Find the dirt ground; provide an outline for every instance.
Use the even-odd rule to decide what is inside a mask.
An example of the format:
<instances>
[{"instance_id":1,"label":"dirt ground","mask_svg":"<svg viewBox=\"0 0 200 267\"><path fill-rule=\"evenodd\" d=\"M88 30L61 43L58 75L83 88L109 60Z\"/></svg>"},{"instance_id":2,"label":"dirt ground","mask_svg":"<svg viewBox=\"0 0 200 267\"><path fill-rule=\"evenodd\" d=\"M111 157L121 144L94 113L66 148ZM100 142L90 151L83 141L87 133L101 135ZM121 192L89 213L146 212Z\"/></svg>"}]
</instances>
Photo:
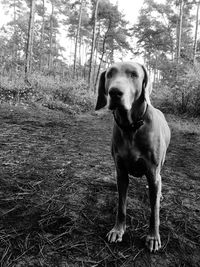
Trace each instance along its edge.
<instances>
[{"instance_id":1,"label":"dirt ground","mask_svg":"<svg viewBox=\"0 0 200 267\"><path fill-rule=\"evenodd\" d=\"M110 152L110 143L112 128L112 115L106 112L95 113L91 112L73 117L63 113L33 106L15 106L1 105L0 110L0 159L1 163L0 176L0 248L1 266L14 266L18 267L27 266L109 266L137 266L200 266L200 121L196 119L181 118L170 114L166 116L172 131L172 140L168 151L166 164L162 171L163 187L163 200L161 204L161 224L160 228L162 243L162 248L158 253L150 254L144 246L146 234L148 230L149 206L148 194L145 178L131 178L130 183L128 203L127 230L122 243L114 244L108 244L106 234L113 226L115 218L117 195L114 167Z\"/></svg>"}]
</instances>

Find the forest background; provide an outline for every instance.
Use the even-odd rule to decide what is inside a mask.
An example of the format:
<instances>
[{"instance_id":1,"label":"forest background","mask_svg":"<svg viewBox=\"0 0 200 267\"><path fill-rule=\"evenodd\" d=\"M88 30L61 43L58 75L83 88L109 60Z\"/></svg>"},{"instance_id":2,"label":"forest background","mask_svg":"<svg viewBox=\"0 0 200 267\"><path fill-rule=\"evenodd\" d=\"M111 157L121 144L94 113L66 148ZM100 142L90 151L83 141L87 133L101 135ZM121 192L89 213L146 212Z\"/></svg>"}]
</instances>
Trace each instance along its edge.
<instances>
[{"instance_id":1,"label":"forest background","mask_svg":"<svg viewBox=\"0 0 200 267\"><path fill-rule=\"evenodd\" d=\"M161 101L164 106L174 112L189 113L196 116L200 114L200 61L200 40L198 35L199 19L199 1L183 0L171 0L164 2L145 0L142 5L138 17L134 24L126 20L123 12L119 9L118 2L113 3L108 0L82 0L78 1L66 0L35 0L31 1L21 0L15 0L9 1L1 0L2 11L9 19L0 27L0 102L16 103L21 102L30 102L40 104L49 108L63 110L74 113L94 108L94 100L99 76L102 71L115 61L128 60L134 60L144 62L150 72L154 87L154 92Z\"/></svg>"}]
</instances>

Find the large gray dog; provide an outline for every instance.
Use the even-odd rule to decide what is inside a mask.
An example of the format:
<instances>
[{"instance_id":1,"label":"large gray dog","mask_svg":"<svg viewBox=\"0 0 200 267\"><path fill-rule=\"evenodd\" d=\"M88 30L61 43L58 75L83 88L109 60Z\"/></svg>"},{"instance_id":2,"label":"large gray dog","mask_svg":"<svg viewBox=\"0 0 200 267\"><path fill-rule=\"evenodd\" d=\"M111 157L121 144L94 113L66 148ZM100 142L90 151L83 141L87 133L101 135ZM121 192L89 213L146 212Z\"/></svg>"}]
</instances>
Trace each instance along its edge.
<instances>
[{"instance_id":1,"label":"large gray dog","mask_svg":"<svg viewBox=\"0 0 200 267\"><path fill-rule=\"evenodd\" d=\"M113 64L108 70L102 73L100 78L98 92L98 97L96 107L97 111L108 104L108 108L113 111L114 118L114 122L112 142L112 155L115 163L117 175L117 181L119 198L118 203L118 210L114 227L108 234L108 241L115 242L121 241L126 228L126 214L127 192L129 180L128 174L138 177L145 175L148 181L151 210L149 232L146 239L146 244L150 251L156 251L161 247L161 243L159 231L159 217L161 190L161 178L160 171L165 159L166 151L170 141L170 130L162 112L152 106L150 102L150 98L151 88L149 78L145 67L137 63L127 62Z\"/></svg>"}]
</instances>

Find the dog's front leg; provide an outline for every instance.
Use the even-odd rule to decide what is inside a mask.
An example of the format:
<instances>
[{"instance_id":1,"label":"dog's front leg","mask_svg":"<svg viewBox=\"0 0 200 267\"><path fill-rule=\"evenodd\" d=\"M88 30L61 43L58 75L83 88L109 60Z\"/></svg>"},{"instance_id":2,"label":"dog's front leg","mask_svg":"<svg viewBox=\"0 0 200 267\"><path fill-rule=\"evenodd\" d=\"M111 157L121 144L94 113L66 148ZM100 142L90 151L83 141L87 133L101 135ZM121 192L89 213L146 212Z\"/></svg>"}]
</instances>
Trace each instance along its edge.
<instances>
[{"instance_id":1,"label":"dog's front leg","mask_svg":"<svg viewBox=\"0 0 200 267\"><path fill-rule=\"evenodd\" d=\"M126 170L117 166L117 176L118 196L118 209L116 217L116 221L114 226L112 230L108 233L108 241L113 242L120 242L122 241L122 237L125 231L126 227L126 212L127 198L127 194L129 181L128 174Z\"/></svg>"},{"instance_id":2,"label":"dog's front leg","mask_svg":"<svg viewBox=\"0 0 200 267\"><path fill-rule=\"evenodd\" d=\"M149 186L149 193L151 209L150 223L149 232L146 239L146 244L150 251L150 252L154 252L160 249L161 247L161 243L159 231L160 218L159 217L160 206L161 188L161 177L159 172L157 171L147 175L148 182Z\"/></svg>"}]
</instances>

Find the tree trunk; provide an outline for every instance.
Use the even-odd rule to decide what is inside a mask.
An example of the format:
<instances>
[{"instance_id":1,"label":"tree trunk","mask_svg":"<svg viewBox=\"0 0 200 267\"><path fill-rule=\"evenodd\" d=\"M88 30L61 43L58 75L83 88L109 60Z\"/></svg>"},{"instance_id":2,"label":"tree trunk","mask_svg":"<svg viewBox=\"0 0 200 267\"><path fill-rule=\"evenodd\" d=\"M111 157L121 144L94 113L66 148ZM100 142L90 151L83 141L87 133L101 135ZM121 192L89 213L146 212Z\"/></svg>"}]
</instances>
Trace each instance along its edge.
<instances>
[{"instance_id":1,"label":"tree trunk","mask_svg":"<svg viewBox=\"0 0 200 267\"><path fill-rule=\"evenodd\" d=\"M78 22L78 26L76 35L75 40L75 46L74 57L73 72L73 78L75 78L76 73L76 69L77 53L78 43L79 39L81 26L82 16L83 0L81 0L80 5L79 18Z\"/></svg>"},{"instance_id":2,"label":"tree trunk","mask_svg":"<svg viewBox=\"0 0 200 267\"><path fill-rule=\"evenodd\" d=\"M45 0L42 0L43 13L42 22L41 32L40 45L40 51L39 66L39 70L41 71L43 64L43 58L44 42L44 32L45 16Z\"/></svg>"},{"instance_id":3,"label":"tree trunk","mask_svg":"<svg viewBox=\"0 0 200 267\"><path fill-rule=\"evenodd\" d=\"M88 54L89 47L87 43L86 43L84 47L85 63L84 61L83 75L83 76L86 81L87 75L88 77L87 72L87 63L88 59L87 54L88 56L87 52Z\"/></svg>"},{"instance_id":4,"label":"tree trunk","mask_svg":"<svg viewBox=\"0 0 200 267\"><path fill-rule=\"evenodd\" d=\"M179 22L177 34L177 62L178 64L180 59L181 45L182 29L183 11L184 1L182 0L180 0L180 5L179 18Z\"/></svg>"},{"instance_id":5,"label":"tree trunk","mask_svg":"<svg viewBox=\"0 0 200 267\"><path fill-rule=\"evenodd\" d=\"M96 94L96 87L98 80L99 75L101 68L101 66L105 52L106 52L105 49L106 42L107 36L110 30L111 25L111 21L110 20L107 31L106 32L103 40L102 53L99 66L98 69L96 77L96 79L94 87L94 91Z\"/></svg>"},{"instance_id":6,"label":"tree trunk","mask_svg":"<svg viewBox=\"0 0 200 267\"><path fill-rule=\"evenodd\" d=\"M99 65L96 77L96 79L94 87L95 92L96 94L96 86L98 81L99 73L100 75L101 66L105 52L105 47L107 35L109 28L106 33L104 38L103 43L102 53Z\"/></svg>"},{"instance_id":7,"label":"tree trunk","mask_svg":"<svg viewBox=\"0 0 200 267\"><path fill-rule=\"evenodd\" d=\"M98 51L99 41L97 40L96 48L94 61L94 65L93 74L94 72L93 79L93 84L95 84L95 80L96 82L95 77L95 76L97 65Z\"/></svg>"},{"instance_id":8,"label":"tree trunk","mask_svg":"<svg viewBox=\"0 0 200 267\"><path fill-rule=\"evenodd\" d=\"M193 53L193 62L195 63L196 54L197 44L198 30L199 18L199 14L200 0L197 4L196 19L195 34L194 42Z\"/></svg>"},{"instance_id":9,"label":"tree trunk","mask_svg":"<svg viewBox=\"0 0 200 267\"><path fill-rule=\"evenodd\" d=\"M89 90L91 90L92 77L93 71L93 63L94 51L95 47L96 31L97 15L98 8L99 2L99 0L96 0L96 2L94 14L94 19L93 34L92 41L91 52L89 66L89 71L88 78Z\"/></svg>"},{"instance_id":10,"label":"tree trunk","mask_svg":"<svg viewBox=\"0 0 200 267\"><path fill-rule=\"evenodd\" d=\"M94 87L94 93L96 93L96 88L98 80L99 74L100 74L101 66L105 52L106 51L103 51L101 57L98 69L96 77L96 79Z\"/></svg>"},{"instance_id":11,"label":"tree trunk","mask_svg":"<svg viewBox=\"0 0 200 267\"><path fill-rule=\"evenodd\" d=\"M52 70L53 58L52 52L53 40L53 24L54 8L54 1L51 0L52 9L51 13L50 22L50 40L49 55L49 59L48 66L50 72Z\"/></svg>"},{"instance_id":12,"label":"tree trunk","mask_svg":"<svg viewBox=\"0 0 200 267\"><path fill-rule=\"evenodd\" d=\"M79 37L79 64L81 67L82 63L82 40L80 35Z\"/></svg>"},{"instance_id":13,"label":"tree trunk","mask_svg":"<svg viewBox=\"0 0 200 267\"><path fill-rule=\"evenodd\" d=\"M16 32L17 34L16 29L16 0L14 0L13 7L14 11L13 9L14 15L13 13L14 28L13 41L12 56L11 72L11 81L13 78L13 72L16 73L16 69L15 62L17 57L16 56L17 52L16 54Z\"/></svg>"},{"instance_id":14,"label":"tree trunk","mask_svg":"<svg viewBox=\"0 0 200 267\"><path fill-rule=\"evenodd\" d=\"M70 53L69 51L69 57L70 65L72 65L73 58L73 54L74 50L73 52L74 42L74 38L72 37L70 37L70 44L69 49ZM70 76L72 76L71 69L70 70Z\"/></svg>"},{"instance_id":15,"label":"tree trunk","mask_svg":"<svg viewBox=\"0 0 200 267\"><path fill-rule=\"evenodd\" d=\"M29 74L31 71L32 52L33 40L34 22L34 18L35 4L35 0L32 0L30 3L30 14L29 19L28 36L26 52L26 56L25 73L25 82L27 82L30 86L30 83L28 79Z\"/></svg>"},{"instance_id":16,"label":"tree trunk","mask_svg":"<svg viewBox=\"0 0 200 267\"><path fill-rule=\"evenodd\" d=\"M82 45L81 47L82 41L81 36L79 36L79 70L77 78L78 76L82 77L82 52L81 54L82 50L81 52L82 48Z\"/></svg>"}]
</instances>

